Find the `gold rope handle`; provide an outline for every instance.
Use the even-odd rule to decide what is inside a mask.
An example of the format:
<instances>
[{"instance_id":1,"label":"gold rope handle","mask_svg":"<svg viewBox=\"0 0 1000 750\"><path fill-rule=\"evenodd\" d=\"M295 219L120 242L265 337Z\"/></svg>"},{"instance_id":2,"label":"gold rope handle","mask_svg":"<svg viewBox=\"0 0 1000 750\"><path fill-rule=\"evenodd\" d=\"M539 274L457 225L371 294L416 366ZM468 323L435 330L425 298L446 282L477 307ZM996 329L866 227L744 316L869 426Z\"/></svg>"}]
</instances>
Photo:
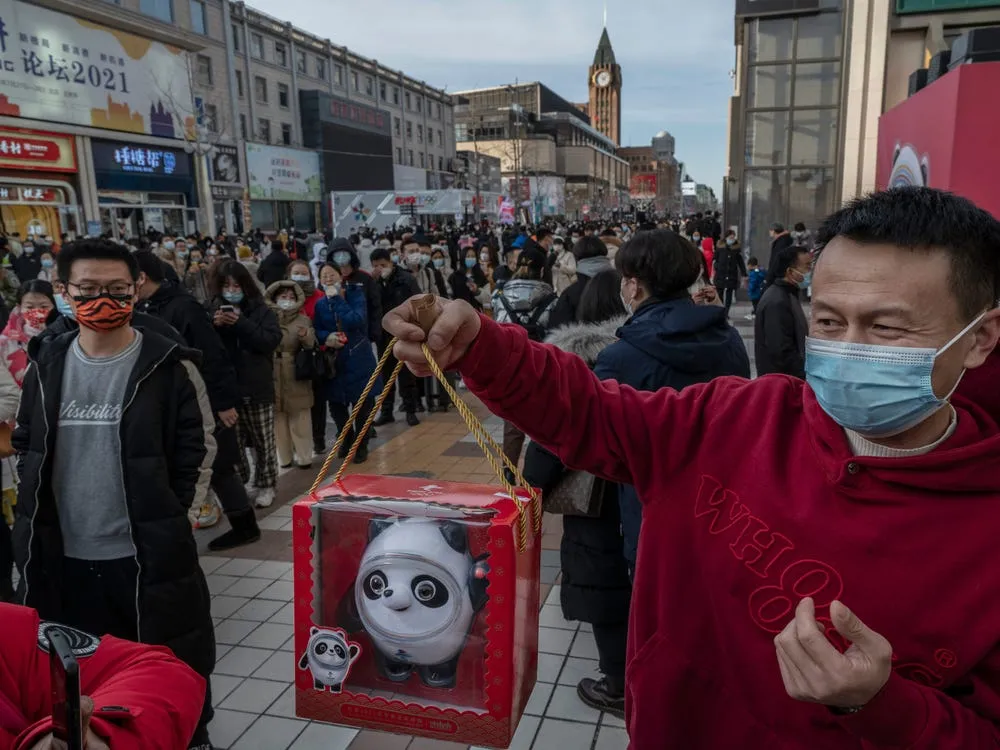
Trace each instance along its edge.
<instances>
[{"instance_id":1,"label":"gold rope handle","mask_svg":"<svg viewBox=\"0 0 1000 750\"><path fill-rule=\"evenodd\" d=\"M424 343L422 350L432 372L451 399L505 490L515 503L519 520L518 548L522 552L527 546L527 527L530 522L536 534L540 533L542 525L542 505L537 493L526 481L516 464L510 460L464 401L447 380L444 372L434 358L428 346ZM326 476L335 457L341 449L391 355L397 339L393 339L388 345L354 408L347 423L343 428L309 491L310 496L315 493ZM333 480L339 482L359 450L398 377L404 364L400 361L391 373L350 450ZM436 300L432 294L410 300L421 326L428 333L436 317ZM517 483L526 490L533 506L533 512L527 521L523 505L519 500L514 485L508 481L504 473L504 467L513 474Z\"/></svg>"}]
</instances>

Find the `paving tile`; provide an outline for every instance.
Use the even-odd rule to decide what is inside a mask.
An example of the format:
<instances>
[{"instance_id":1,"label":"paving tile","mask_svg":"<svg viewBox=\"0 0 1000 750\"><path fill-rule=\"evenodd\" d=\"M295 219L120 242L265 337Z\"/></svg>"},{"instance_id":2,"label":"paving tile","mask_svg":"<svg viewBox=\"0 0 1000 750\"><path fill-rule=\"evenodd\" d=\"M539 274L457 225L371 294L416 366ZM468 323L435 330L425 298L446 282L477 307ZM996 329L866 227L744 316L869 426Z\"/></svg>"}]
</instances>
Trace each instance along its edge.
<instances>
[{"instance_id":1,"label":"paving tile","mask_svg":"<svg viewBox=\"0 0 1000 750\"><path fill-rule=\"evenodd\" d=\"M273 513L272 513L267 517L280 517L291 518L293 509L293 502L286 505L276 509Z\"/></svg>"},{"instance_id":2,"label":"paving tile","mask_svg":"<svg viewBox=\"0 0 1000 750\"><path fill-rule=\"evenodd\" d=\"M213 701L216 706L220 705L227 695L242 682L244 678L240 677L213 673L210 678L211 689Z\"/></svg>"},{"instance_id":3,"label":"paving tile","mask_svg":"<svg viewBox=\"0 0 1000 750\"><path fill-rule=\"evenodd\" d=\"M227 557L217 557L209 555L200 557L199 563L206 576L214 573L219 568L229 562L231 558Z\"/></svg>"},{"instance_id":4,"label":"paving tile","mask_svg":"<svg viewBox=\"0 0 1000 750\"><path fill-rule=\"evenodd\" d=\"M540 626L576 631L578 629L579 623L575 621L569 621L564 618L560 607L550 605L546 605L541 608L539 619Z\"/></svg>"},{"instance_id":5,"label":"paving tile","mask_svg":"<svg viewBox=\"0 0 1000 750\"><path fill-rule=\"evenodd\" d=\"M445 741L427 738L414 738L406 750L468 750L469 746L465 744Z\"/></svg>"},{"instance_id":6,"label":"paving tile","mask_svg":"<svg viewBox=\"0 0 1000 750\"><path fill-rule=\"evenodd\" d=\"M406 750L412 739L408 736L379 732L371 730L365 730L358 733L348 750Z\"/></svg>"},{"instance_id":7,"label":"paving tile","mask_svg":"<svg viewBox=\"0 0 1000 750\"><path fill-rule=\"evenodd\" d=\"M237 597L222 595L212 597L211 606L211 612L214 617L227 618L247 603L250 599L243 597Z\"/></svg>"},{"instance_id":8,"label":"paving tile","mask_svg":"<svg viewBox=\"0 0 1000 750\"><path fill-rule=\"evenodd\" d=\"M294 583L286 581L273 581L262 591L257 595L262 599L276 600L284 602L291 602L294 597Z\"/></svg>"},{"instance_id":9,"label":"paving tile","mask_svg":"<svg viewBox=\"0 0 1000 750\"><path fill-rule=\"evenodd\" d=\"M232 746L233 750L286 750L309 724L305 721L269 716L262 716L256 720L237 742Z\"/></svg>"},{"instance_id":10,"label":"paving tile","mask_svg":"<svg viewBox=\"0 0 1000 750\"><path fill-rule=\"evenodd\" d=\"M268 715L280 716L287 718L296 718L295 709L295 686L291 685L286 687L279 697L265 710Z\"/></svg>"},{"instance_id":11,"label":"paving tile","mask_svg":"<svg viewBox=\"0 0 1000 750\"><path fill-rule=\"evenodd\" d=\"M230 748L254 721L256 717L252 714L221 709L216 709L212 721L208 727L213 746L220 748Z\"/></svg>"},{"instance_id":12,"label":"paving tile","mask_svg":"<svg viewBox=\"0 0 1000 750\"><path fill-rule=\"evenodd\" d=\"M556 683L566 658L562 655L539 653L538 658L537 680L540 682Z\"/></svg>"},{"instance_id":13,"label":"paving tile","mask_svg":"<svg viewBox=\"0 0 1000 750\"><path fill-rule=\"evenodd\" d=\"M263 664L273 653L269 651L238 646L217 662L215 671L220 674L235 676L248 677Z\"/></svg>"},{"instance_id":14,"label":"paving tile","mask_svg":"<svg viewBox=\"0 0 1000 750\"><path fill-rule=\"evenodd\" d=\"M360 732L356 729L334 725L323 724L314 722L309 725L292 745L289 750L346 750Z\"/></svg>"},{"instance_id":15,"label":"paving tile","mask_svg":"<svg viewBox=\"0 0 1000 750\"><path fill-rule=\"evenodd\" d=\"M576 687L580 680L587 677L598 678L602 675L599 670L599 662L596 660L568 657L558 680L558 684Z\"/></svg>"},{"instance_id":16,"label":"paving tile","mask_svg":"<svg viewBox=\"0 0 1000 750\"><path fill-rule=\"evenodd\" d=\"M575 633L571 631L542 627L539 630L539 652L563 655L568 654L573 643Z\"/></svg>"},{"instance_id":17,"label":"paving tile","mask_svg":"<svg viewBox=\"0 0 1000 750\"><path fill-rule=\"evenodd\" d=\"M255 597L270 585L269 580L249 577L243 577L236 580L225 593L228 596L239 596L251 598Z\"/></svg>"},{"instance_id":18,"label":"paving tile","mask_svg":"<svg viewBox=\"0 0 1000 750\"><path fill-rule=\"evenodd\" d=\"M563 686L557 686L554 691L545 714L546 717L597 724L601 716L601 712L587 706L580 700L575 687Z\"/></svg>"},{"instance_id":19,"label":"paving tile","mask_svg":"<svg viewBox=\"0 0 1000 750\"><path fill-rule=\"evenodd\" d=\"M571 657L590 659L599 659L599 655L594 638L592 633L577 633L572 648L569 653Z\"/></svg>"},{"instance_id":20,"label":"paving tile","mask_svg":"<svg viewBox=\"0 0 1000 750\"><path fill-rule=\"evenodd\" d=\"M525 708L525 714L539 716L544 716L555 685L537 681Z\"/></svg>"},{"instance_id":21,"label":"paving tile","mask_svg":"<svg viewBox=\"0 0 1000 750\"><path fill-rule=\"evenodd\" d=\"M220 660L231 650L233 646L224 644L220 644L216 643L216 660Z\"/></svg>"},{"instance_id":22,"label":"paving tile","mask_svg":"<svg viewBox=\"0 0 1000 750\"><path fill-rule=\"evenodd\" d=\"M262 623L254 629L240 641L241 645L272 650L278 649L293 636L293 626L277 623ZM247 621L234 621L244 623Z\"/></svg>"},{"instance_id":23,"label":"paving tile","mask_svg":"<svg viewBox=\"0 0 1000 750\"><path fill-rule=\"evenodd\" d=\"M259 599L254 599L249 601L242 607L233 614L233 618L262 622L266 621L278 612L283 606L283 602Z\"/></svg>"},{"instance_id":24,"label":"paving tile","mask_svg":"<svg viewBox=\"0 0 1000 750\"><path fill-rule=\"evenodd\" d=\"M546 566L561 567L561 558L559 550L542 550L541 555L541 565Z\"/></svg>"},{"instance_id":25,"label":"paving tile","mask_svg":"<svg viewBox=\"0 0 1000 750\"><path fill-rule=\"evenodd\" d=\"M251 559L237 559L235 558L230 560L225 564L221 566L214 572L219 574L236 576L240 577L245 576L255 568L260 565L261 560Z\"/></svg>"},{"instance_id":26,"label":"paving tile","mask_svg":"<svg viewBox=\"0 0 1000 750\"><path fill-rule=\"evenodd\" d=\"M578 749L591 748L596 728L592 725L546 718L542 722L533 744L533 750L551 750L555 748Z\"/></svg>"},{"instance_id":27,"label":"paving tile","mask_svg":"<svg viewBox=\"0 0 1000 750\"><path fill-rule=\"evenodd\" d=\"M521 719L515 732L508 750L531 750L534 739L542 719L539 717L524 715ZM475 746L468 750L493 750L490 748ZM571 748L567 747L563 750L578 750L575 748Z\"/></svg>"},{"instance_id":28,"label":"paving tile","mask_svg":"<svg viewBox=\"0 0 1000 750\"><path fill-rule=\"evenodd\" d=\"M543 583L555 583L561 571L560 567L546 566L542 566L540 573L540 581Z\"/></svg>"},{"instance_id":29,"label":"paving tile","mask_svg":"<svg viewBox=\"0 0 1000 750\"><path fill-rule=\"evenodd\" d=\"M258 521L258 526L263 530L277 531L282 529L289 522L289 516L284 516L272 515Z\"/></svg>"},{"instance_id":30,"label":"paving tile","mask_svg":"<svg viewBox=\"0 0 1000 750\"><path fill-rule=\"evenodd\" d=\"M215 627L215 636L217 644L223 644L234 645L238 644L252 632L257 627L257 623L245 620L227 619ZM258 645L256 644L246 644L249 645Z\"/></svg>"},{"instance_id":31,"label":"paving tile","mask_svg":"<svg viewBox=\"0 0 1000 750\"><path fill-rule=\"evenodd\" d=\"M294 625L294 606L291 602L280 607L276 613L267 620L269 622L274 622L283 624Z\"/></svg>"},{"instance_id":32,"label":"paving tile","mask_svg":"<svg viewBox=\"0 0 1000 750\"><path fill-rule=\"evenodd\" d=\"M228 576L216 574L206 574L206 580L211 595L216 595L224 593L227 589L241 579L235 576Z\"/></svg>"},{"instance_id":33,"label":"paving tile","mask_svg":"<svg viewBox=\"0 0 1000 750\"><path fill-rule=\"evenodd\" d=\"M286 684L262 679L250 678L245 680L235 689L229 695L225 700L218 704L221 708L250 712L258 715L264 712L278 697L286 687Z\"/></svg>"},{"instance_id":34,"label":"paving tile","mask_svg":"<svg viewBox=\"0 0 1000 750\"><path fill-rule=\"evenodd\" d=\"M602 726L598 735L594 750L628 750L629 744L628 736L625 730L612 727Z\"/></svg>"},{"instance_id":35,"label":"paving tile","mask_svg":"<svg viewBox=\"0 0 1000 750\"><path fill-rule=\"evenodd\" d=\"M276 651L253 673L253 677L284 682L286 685L294 682L295 676L295 660L293 655L287 652L281 651Z\"/></svg>"},{"instance_id":36,"label":"paving tile","mask_svg":"<svg viewBox=\"0 0 1000 750\"><path fill-rule=\"evenodd\" d=\"M276 580L284 575L289 574L293 571L293 564L288 562L276 561L266 561L251 571L248 575L257 578L266 578L270 580Z\"/></svg>"},{"instance_id":37,"label":"paving tile","mask_svg":"<svg viewBox=\"0 0 1000 750\"><path fill-rule=\"evenodd\" d=\"M626 725L624 720L610 714L606 713L603 716L601 723L602 727L608 726L616 728L620 728L624 729Z\"/></svg>"}]
</instances>

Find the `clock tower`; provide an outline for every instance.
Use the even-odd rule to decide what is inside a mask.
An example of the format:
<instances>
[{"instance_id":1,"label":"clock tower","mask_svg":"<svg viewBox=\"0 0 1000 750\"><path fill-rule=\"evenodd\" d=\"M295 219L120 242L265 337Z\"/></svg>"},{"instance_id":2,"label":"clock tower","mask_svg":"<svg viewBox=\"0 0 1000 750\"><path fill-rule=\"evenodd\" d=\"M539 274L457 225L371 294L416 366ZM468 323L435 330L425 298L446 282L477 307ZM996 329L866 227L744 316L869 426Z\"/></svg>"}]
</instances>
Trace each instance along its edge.
<instances>
[{"instance_id":1,"label":"clock tower","mask_svg":"<svg viewBox=\"0 0 1000 750\"><path fill-rule=\"evenodd\" d=\"M622 80L621 69L616 61L606 26L602 33L589 74L589 114L592 126L619 145L621 141L621 94Z\"/></svg>"}]
</instances>

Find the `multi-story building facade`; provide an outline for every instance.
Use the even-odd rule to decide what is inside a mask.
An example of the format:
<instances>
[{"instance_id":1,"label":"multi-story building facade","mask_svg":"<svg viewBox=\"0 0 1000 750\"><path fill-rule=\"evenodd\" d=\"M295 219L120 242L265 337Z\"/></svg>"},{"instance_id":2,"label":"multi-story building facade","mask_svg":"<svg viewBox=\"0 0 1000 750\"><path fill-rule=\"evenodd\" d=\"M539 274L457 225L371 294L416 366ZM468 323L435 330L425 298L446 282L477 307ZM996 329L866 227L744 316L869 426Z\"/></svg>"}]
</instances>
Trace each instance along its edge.
<instances>
[{"instance_id":1,"label":"multi-story building facade","mask_svg":"<svg viewBox=\"0 0 1000 750\"><path fill-rule=\"evenodd\" d=\"M618 149L618 155L629 162L631 175L630 182L630 197L634 206L647 210L651 209L661 213L679 214L682 210L680 183L680 165L674 156L674 137L665 131L661 131L652 140L652 145L645 147L626 147Z\"/></svg>"}]
</instances>

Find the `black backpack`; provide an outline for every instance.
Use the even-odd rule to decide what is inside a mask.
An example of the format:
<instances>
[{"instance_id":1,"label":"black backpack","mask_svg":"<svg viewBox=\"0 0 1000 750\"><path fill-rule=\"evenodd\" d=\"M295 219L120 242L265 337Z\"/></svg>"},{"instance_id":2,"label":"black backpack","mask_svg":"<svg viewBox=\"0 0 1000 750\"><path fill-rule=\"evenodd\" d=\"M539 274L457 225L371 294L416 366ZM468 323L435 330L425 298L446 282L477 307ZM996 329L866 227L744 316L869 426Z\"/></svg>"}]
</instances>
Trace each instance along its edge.
<instances>
[{"instance_id":1,"label":"black backpack","mask_svg":"<svg viewBox=\"0 0 1000 750\"><path fill-rule=\"evenodd\" d=\"M530 339L534 341L544 341L546 330L539 322L541 318L553 301L558 297L553 292L545 296L530 313L520 314L514 311L501 292L499 298L512 323L519 325L527 331Z\"/></svg>"}]
</instances>

